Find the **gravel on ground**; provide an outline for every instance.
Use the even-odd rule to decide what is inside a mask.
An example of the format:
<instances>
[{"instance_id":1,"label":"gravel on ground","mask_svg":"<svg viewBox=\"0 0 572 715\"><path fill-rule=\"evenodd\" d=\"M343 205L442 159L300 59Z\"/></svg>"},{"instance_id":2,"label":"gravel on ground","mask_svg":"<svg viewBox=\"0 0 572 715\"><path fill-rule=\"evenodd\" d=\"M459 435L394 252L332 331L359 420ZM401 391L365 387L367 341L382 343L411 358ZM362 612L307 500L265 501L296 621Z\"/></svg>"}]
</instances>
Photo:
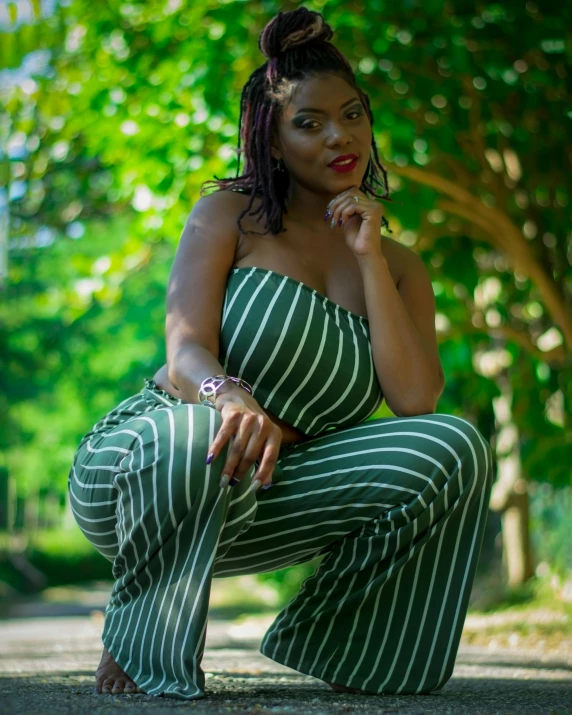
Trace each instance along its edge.
<instances>
[{"instance_id":1,"label":"gravel on ground","mask_svg":"<svg viewBox=\"0 0 572 715\"><path fill-rule=\"evenodd\" d=\"M210 615L203 667L206 673L207 698L196 701L182 701L139 694L114 696L93 693L94 673L101 655L101 636L105 593L92 590L70 603L31 600L14 606L0 621L0 711L6 715L99 715L119 711L164 713L182 710L215 715L231 713L335 715L345 713L419 715L426 713L506 715L572 715L572 654L568 646L523 648L522 643L507 647L497 641L475 644L463 639L452 677L442 690L430 695L418 696L364 696L333 693L325 683L273 662L258 652L259 642L277 611L232 618L222 609L213 608ZM467 620L467 633L491 627L492 623Z\"/></svg>"}]
</instances>

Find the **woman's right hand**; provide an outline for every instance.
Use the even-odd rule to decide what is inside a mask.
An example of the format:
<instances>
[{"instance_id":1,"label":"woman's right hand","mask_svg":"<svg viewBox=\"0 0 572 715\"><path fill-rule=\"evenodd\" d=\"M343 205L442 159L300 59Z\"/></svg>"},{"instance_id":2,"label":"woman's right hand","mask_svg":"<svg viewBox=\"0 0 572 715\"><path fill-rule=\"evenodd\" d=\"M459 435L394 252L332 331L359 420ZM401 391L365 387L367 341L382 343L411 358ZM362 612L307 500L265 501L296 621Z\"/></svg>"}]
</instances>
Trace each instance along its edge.
<instances>
[{"instance_id":1,"label":"woman's right hand","mask_svg":"<svg viewBox=\"0 0 572 715\"><path fill-rule=\"evenodd\" d=\"M207 453L213 455L211 461L217 458L225 444L232 439L223 470L220 485L224 488L232 478L239 480L250 470L255 461L259 461L259 467L253 478L251 489L255 491L262 486L270 484L280 450L282 439L282 430L268 417L255 399L244 389L238 386L233 386L216 397L215 406L224 420Z\"/></svg>"}]
</instances>

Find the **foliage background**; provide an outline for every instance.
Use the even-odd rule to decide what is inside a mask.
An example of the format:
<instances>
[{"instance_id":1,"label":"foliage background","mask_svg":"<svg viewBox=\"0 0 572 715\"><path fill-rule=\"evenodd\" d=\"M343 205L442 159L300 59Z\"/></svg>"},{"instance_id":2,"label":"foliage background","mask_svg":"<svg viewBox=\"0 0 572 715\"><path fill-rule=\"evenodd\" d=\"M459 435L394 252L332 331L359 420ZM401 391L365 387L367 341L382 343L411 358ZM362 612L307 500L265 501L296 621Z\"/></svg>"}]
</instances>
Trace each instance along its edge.
<instances>
[{"instance_id":1,"label":"foliage background","mask_svg":"<svg viewBox=\"0 0 572 715\"><path fill-rule=\"evenodd\" d=\"M301 4L269 0L186 2L182 0L35 2L2 6L1 33L0 269L4 272L0 308L0 442L6 525L48 525L47 494L64 506L68 471L78 441L97 419L140 386L164 361L164 298L170 267L183 225L205 179L235 174L239 96L248 76L264 59L257 47L258 34L273 15ZM436 411L461 415L475 422L500 456L515 448L531 495L570 488L572 456L572 382L571 359L572 236L569 223L570 181L570 9L552 4L423 0L346 2L304 2L307 8L320 11L335 30L334 43L348 57L373 106L375 139L389 175L393 204L383 204L395 238L420 254L429 270L437 300L437 328L447 384ZM563 568L572 568L572 556L565 546L570 501L555 499L555 511L534 510L535 529L552 529L550 539L534 539L539 559L559 560ZM510 445L500 440L494 399L509 396ZM375 416L390 414L385 406Z\"/></svg>"}]
</instances>

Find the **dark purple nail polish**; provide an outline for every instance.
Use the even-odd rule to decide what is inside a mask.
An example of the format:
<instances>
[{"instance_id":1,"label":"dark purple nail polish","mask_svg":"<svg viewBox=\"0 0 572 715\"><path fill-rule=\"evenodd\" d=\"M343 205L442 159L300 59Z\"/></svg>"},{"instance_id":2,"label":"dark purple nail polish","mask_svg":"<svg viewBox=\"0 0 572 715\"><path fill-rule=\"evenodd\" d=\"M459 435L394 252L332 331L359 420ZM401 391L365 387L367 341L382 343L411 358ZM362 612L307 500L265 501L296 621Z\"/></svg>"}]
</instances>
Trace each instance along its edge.
<instances>
[{"instance_id":1,"label":"dark purple nail polish","mask_svg":"<svg viewBox=\"0 0 572 715\"><path fill-rule=\"evenodd\" d=\"M206 464L210 464L212 461L214 457L214 453L209 453L206 460Z\"/></svg>"},{"instance_id":2,"label":"dark purple nail polish","mask_svg":"<svg viewBox=\"0 0 572 715\"><path fill-rule=\"evenodd\" d=\"M325 214L324 221L328 221L326 220L330 217L331 213L328 209Z\"/></svg>"},{"instance_id":3,"label":"dark purple nail polish","mask_svg":"<svg viewBox=\"0 0 572 715\"><path fill-rule=\"evenodd\" d=\"M232 477L228 485L232 487L239 483L239 480L234 477Z\"/></svg>"},{"instance_id":4,"label":"dark purple nail polish","mask_svg":"<svg viewBox=\"0 0 572 715\"><path fill-rule=\"evenodd\" d=\"M338 227L341 227L342 223L342 218L340 218L338 222Z\"/></svg>"}]
</instances>

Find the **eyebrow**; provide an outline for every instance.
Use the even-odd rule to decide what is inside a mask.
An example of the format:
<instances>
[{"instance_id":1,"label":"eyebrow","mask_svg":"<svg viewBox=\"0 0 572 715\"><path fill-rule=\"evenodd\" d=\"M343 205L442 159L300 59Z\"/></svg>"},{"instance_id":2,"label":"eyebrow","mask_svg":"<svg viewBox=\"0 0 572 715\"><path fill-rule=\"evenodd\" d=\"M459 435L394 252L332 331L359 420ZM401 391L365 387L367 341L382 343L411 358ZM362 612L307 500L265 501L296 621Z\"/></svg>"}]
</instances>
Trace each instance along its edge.
<instances>
[{"instance_id":1,"label":"eyebrow","mask_svg":"<svg viewBox=\"0 0 572 715\"><path fill-rule=\"evenodd\" d=\"M328 114L323 110L309 107L305 107L298 110L295 115L297 115L303 112L317 113L322 114ZM341 105L339 109L342 109L348 105L355 102L360 102L361 104L359 97L355 96Z\"/></svg>"}]
</instances>

